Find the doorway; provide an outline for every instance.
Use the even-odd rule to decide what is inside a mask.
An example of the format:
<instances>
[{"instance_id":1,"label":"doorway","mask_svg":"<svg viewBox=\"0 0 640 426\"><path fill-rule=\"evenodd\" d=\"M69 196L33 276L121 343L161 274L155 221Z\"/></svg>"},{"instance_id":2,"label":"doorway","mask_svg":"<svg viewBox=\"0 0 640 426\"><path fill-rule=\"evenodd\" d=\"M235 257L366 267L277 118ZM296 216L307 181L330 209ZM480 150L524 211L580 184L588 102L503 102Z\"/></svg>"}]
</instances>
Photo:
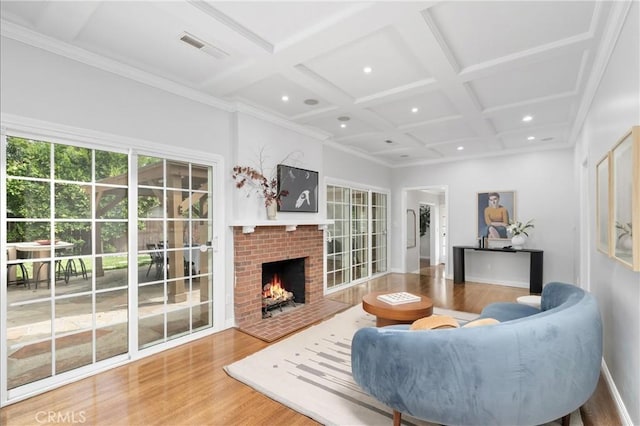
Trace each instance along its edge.
<instances>
[{"instance_id":1,"label":"doorway","mask_svg":"<svg viewBox=\"0 0 640 426\"><path fill-rule=\"evenodd\" d=\"M447 235L447 197L446 186L430 186L409 189L405 190L406 209L414 210L419 213L419 225L417 232L418 244L414 247L406 247L404 263L406 272L413 273L419 272L421 263L425 264L428 258L428 265L433 266L447 263L448 240Z\"/></svg>"}]
</instances>

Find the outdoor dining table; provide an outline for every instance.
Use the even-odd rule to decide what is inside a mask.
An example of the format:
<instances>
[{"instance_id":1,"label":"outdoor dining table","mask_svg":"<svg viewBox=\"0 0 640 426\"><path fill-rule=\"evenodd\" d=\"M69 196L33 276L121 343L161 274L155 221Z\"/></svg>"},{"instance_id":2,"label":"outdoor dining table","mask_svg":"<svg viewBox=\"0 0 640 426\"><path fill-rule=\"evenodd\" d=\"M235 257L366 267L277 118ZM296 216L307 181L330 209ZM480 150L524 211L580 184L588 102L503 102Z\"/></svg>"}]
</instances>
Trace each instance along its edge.
<instances>
[{"instance_id":1,"label":"outdoor dining table","mask_svg":"<svg viewBox=\"0 0 640 426\"><path fill-rule=\"evenodd\" d=\"M57 251L62 249L66 250L74 247L73 243L61 241L54 242L54 244L50 241L35 241L31 242L26 242L16 243L15 246L16 250L22 252L27 252L30 259L45 258L50 257L52 248ZM48 265L38 261L34 261L33 264L32 278L36 284L41 280L41 275L46 280L49 276Z\"/></svg>"}]
</instances>

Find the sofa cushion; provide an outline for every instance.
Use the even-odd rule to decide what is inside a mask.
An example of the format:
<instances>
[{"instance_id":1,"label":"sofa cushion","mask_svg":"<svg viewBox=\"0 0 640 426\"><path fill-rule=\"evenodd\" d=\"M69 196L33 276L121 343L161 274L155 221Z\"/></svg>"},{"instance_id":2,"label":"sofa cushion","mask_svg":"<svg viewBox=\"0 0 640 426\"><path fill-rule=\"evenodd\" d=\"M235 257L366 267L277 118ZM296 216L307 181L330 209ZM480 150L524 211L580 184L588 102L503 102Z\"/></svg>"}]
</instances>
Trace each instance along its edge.
<instances>
[{"instance_id":1,"label":"sofa cushion","mask_svg":"<svg viewBox=\"0 0 640 426\"><path fill-rule=\"evenodd\" d=\"M522 318L540 313L540 309L527 305L509 302L499 302L497 303L493 303L488 305L483 309L479 318L492 318L502 322L504 322Z\"/></svg>"}]
</instances>

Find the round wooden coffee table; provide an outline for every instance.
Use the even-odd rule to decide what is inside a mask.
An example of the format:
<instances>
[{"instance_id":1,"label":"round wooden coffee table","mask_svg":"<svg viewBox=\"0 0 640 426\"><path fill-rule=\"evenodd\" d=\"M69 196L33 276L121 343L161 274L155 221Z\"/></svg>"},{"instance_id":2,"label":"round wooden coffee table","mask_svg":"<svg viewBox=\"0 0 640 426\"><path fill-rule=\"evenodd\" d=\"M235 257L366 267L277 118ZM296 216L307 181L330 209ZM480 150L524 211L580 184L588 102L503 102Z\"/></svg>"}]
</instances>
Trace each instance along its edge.
<instances>
[{"instance_id":1,"label":"round wooden coffee table","mask_svg":"<svg viewBox=\"0 0 640 426\"><path fill-rule=\"evenodd\" d=\"M433 311L433 304L430 298L421 295L421 301L394 305L386 303L377 299L377 295L393 293L394 292L373 292L363 297L362 302L363 309L367 312L376 316L376 326L380 327L395 324L409 324L418 319L432 315Z\"/></svg>"}]
</instances>

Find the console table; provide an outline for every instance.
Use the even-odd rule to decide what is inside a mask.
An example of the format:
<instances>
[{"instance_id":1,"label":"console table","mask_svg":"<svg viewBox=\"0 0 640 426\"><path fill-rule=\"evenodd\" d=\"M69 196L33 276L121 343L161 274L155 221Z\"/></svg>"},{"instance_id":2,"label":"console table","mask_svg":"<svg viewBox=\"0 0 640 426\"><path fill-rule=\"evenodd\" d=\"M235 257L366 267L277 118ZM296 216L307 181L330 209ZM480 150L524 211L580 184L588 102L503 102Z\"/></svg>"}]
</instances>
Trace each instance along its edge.
<instances>
[{"instance_id":1,"label":"console table","mask_svg":"<svg viewBox=\"0 0 640 426\"><path fill-rule=\"evenodd\" d=\"M470 246L453 246L453 253L454 284L465 282L465 250L469 250L491 252L514 253L530 253L530 269L529 273L530 283L530 293L539 294L542 292L543 263L543 250L523 249L484 248Z\"/></svg>"}]
</instances>

